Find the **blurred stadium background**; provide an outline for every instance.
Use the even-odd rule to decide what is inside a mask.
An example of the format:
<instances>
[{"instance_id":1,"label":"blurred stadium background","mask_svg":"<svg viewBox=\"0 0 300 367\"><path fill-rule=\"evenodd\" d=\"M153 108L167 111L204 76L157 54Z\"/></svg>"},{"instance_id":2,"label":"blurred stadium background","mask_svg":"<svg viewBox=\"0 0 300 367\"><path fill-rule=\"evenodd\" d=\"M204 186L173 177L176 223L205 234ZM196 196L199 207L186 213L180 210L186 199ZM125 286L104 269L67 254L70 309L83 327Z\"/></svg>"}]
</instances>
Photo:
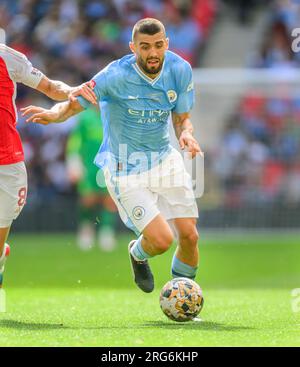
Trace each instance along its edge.
<instances>
[{"instance_id":1,"label":"blurred stadium background","mask_svg":"<svg viewBox=\"0 0 300 367\"><path fill-rule=\"evenodd\" d=\"M165 23L171 48L193 64L197 96L193 117L196 134L205 153L205 194L199 201L200 215L199 228L299 228L300 204L300 53L293 53L291 47L291 32L300 22L300 1L286 0L269 1L217 0L166 0L146 1L124 0L105 1L89 0L85 1L57 0L0 0L0 26L6 30L8 45L26 54L33 64L53 79L63 80L71 85L76 85L87 80L111 61L127 53L132 26L138 19L148 16L157 17ZM76 191L66 175L65 155L67 138L76 124L76 118L63 125L46 127L38 126L27 126L19 115L19 128L24 144L30 187L27 206L14 226L14 231L72 231L77 227L76 206ZM18 108L31 104L49 106L52 102L26 87L19 85L17 102ZM126 230L120 222L120 230Z\"/></svg>"},{"instance_id":2,"label":"blurred stadium background","mask_svg":"<svg viewBox=\"0 0 300 367\"><path fill-rule=\"evenodd\" d=\"M198 199L201 259L197 280L203 288L205 300L202 323L186 325L170 324L161 313L157 302L160 288L170 277L171 251L152 260L151 265L155 274L156 290L148 296L139 291L132 282L126 246L132 236L118 218L118 250L111 252L94 250L84 253L76 249L75 232L78 226L78 194L67 173L68 139L79 124L77 117L64 124L47 126L26 125L20 114L18 127L23 140L29 179L29 194L26 207L14 225L10 238L12 251L5 274L5 289L7 293L7 313L0 320L0 345L100 345L104 346L153 345L170 346L218 345L299 345L299 312L291 307L291 289L299 288L300 168L300 53L292 53L292 29L300 26L300 2L296 0L258 1L254 0L0 0L0 26L6 30L7 44L27 55L33 65L52 78L76 85L88 80L109 62L127 53L131 28L138 19L148 16L157 17L165 23L171 48L192 63L194 72L197 100L192 115L197 137L205 153L205 193ZM53 102L27 87L18 85L17 108L33 104L50 107Z\"/></svg>"}]
</instances>

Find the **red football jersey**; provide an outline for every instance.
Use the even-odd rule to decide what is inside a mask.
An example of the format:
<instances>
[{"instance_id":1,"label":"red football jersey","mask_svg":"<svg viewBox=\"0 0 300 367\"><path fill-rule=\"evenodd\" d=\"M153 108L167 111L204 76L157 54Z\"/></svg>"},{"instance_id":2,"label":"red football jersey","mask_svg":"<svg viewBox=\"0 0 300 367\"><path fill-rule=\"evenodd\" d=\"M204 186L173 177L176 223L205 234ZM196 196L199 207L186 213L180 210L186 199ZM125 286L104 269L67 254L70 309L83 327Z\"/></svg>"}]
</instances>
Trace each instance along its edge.
<instances>
[{"instance_id":1,"label":"red football jersey","mask_svg":"<svg viewBox=\"0 0 300 367\"><path fill-rule=\"evenodd\" d=\"M24 55L0 43L0 165L4 165L16 163L24 160L24 155L20 137L16 127L17 123L17 112L15 102L17 92L16 87L16 82L20 82L33 88L36 88L43 76L41 72L33 68L31 64Z\"/></svg>"}]
</instances>

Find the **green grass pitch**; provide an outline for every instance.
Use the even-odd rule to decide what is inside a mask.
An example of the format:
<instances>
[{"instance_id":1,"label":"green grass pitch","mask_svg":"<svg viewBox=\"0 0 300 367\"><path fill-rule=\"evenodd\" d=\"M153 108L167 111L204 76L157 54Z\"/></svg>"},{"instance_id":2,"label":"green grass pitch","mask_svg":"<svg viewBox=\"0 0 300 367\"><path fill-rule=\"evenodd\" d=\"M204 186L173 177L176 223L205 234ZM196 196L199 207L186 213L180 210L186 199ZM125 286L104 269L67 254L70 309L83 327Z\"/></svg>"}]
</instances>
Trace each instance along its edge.
<instances>
[{"instance_id":1,"label":"green grass pitch","mask_svg":"<svg viewBox=\"0 0 300 367\"><path fill-rule=\"evenodd\" d=\"M172 250L150 261L156 281L155 292L146 295L136 288L132 281L127 252L127 243L132 238L125 234L119 238L118 249L112 253L103 253L97 247L85 254L76 248L74 236L66 234L14 235L10 237L11 255L7 264L4 281L7 303L7 313L0 313L0 346L300 346L300 312L293 312L291 290L300 287L300 250L299 235L251 235L247 234L238 235L203 235L200 243L201 263L196 280L202 287L205 300L201 322L178 323L168 320L161 312L158 301L160 289L169 279Z\"/></svg>"}]
</instances>

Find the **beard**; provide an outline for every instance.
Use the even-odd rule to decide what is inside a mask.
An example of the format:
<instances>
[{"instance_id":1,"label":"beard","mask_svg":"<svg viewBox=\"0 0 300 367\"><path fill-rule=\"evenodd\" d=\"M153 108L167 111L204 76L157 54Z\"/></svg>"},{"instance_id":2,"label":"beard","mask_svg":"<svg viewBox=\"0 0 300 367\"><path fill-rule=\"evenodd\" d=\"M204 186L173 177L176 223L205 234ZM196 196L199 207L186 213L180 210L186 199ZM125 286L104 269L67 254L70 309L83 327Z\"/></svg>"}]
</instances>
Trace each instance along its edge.
<instances>
[{"instance_id":1,"label":"beard","mask_svg":"<svg viewBox=\"0 0 300 367\"><path fill-rule=\"evenodd\" d=\"M164 58L161 60L157 58L150 58L145 61L140 57L138 57L137 62L138 66L147 74L156 74L160 72L162 68L164 60ZM152 60L154 61L158 61L158 65L156 66L148 66L147 62Z\"/></svg>"}]
</instances>

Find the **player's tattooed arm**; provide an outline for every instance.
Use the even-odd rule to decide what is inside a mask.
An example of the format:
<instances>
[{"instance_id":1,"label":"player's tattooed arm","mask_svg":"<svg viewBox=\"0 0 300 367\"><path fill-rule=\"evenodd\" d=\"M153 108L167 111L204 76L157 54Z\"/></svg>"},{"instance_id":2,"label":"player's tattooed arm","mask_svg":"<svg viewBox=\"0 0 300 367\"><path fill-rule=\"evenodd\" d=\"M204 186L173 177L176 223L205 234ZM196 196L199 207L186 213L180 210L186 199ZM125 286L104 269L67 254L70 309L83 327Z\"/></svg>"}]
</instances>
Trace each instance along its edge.
<instances>
[{"instance_id":1,"label":"player's tattooed arm","mask_svg":"<svg viewBox=\"0 0 300 367\"><path fill-rule=\"evenodd\" d=\"M194 131L193 126L190 120L190 113L177 113L173 112L172 115L173 124L176 136L179 142L180 147L182 150L186 147L191 154L193 159L198 153L203 156L203 153L196 139L194 138L193 133Z\"/></svg>"},{"instance_id":2,"label":"player's tattooed arm","mask_svg":"<svg viewBox=\"0 0 300 367\"><path fill-rule=\"evenodd\" d=\"M192 134L193 136L193 126L190 120L190 113L184 113L180 114L173 112L172 111L172 116L173 124L177 138L180 139L181 133L184 131L186 131Z\"/></svg>"},{"instance_id":3,"label":"player's tattooed arm","mask_svg":"<svg viewBox=\"0 0 300 367\"><path fill-rule=\"evenodd\" d=\"M84 109L77 100L72 101L70 100L68 101L59 103L55 105L50 109L46 109L41 107L33 106L29 106L21 109L22 113L22 116L26 116L31 115L26 120L26 122L30 122L42 124L47 125L51 123L58 123L62 122L84 110Z\"/></svg>"},{"instance_id":4,"label":"player's tattooed arm","mask_svg":"<svg viewBox=\"0 0 300 367\"><path fill-rule=\"evenodd\" d=\"M76 87L71 87L61 81L52 80L44 76L41 80L36 89L46 95L50 98L57 101L64 101L68 99L73 101L77 98L75 97L80 95L93 104L97 105L97 98L95 94L92 89L90 82L84 83Z\"/></svg>"}]
</instances>

